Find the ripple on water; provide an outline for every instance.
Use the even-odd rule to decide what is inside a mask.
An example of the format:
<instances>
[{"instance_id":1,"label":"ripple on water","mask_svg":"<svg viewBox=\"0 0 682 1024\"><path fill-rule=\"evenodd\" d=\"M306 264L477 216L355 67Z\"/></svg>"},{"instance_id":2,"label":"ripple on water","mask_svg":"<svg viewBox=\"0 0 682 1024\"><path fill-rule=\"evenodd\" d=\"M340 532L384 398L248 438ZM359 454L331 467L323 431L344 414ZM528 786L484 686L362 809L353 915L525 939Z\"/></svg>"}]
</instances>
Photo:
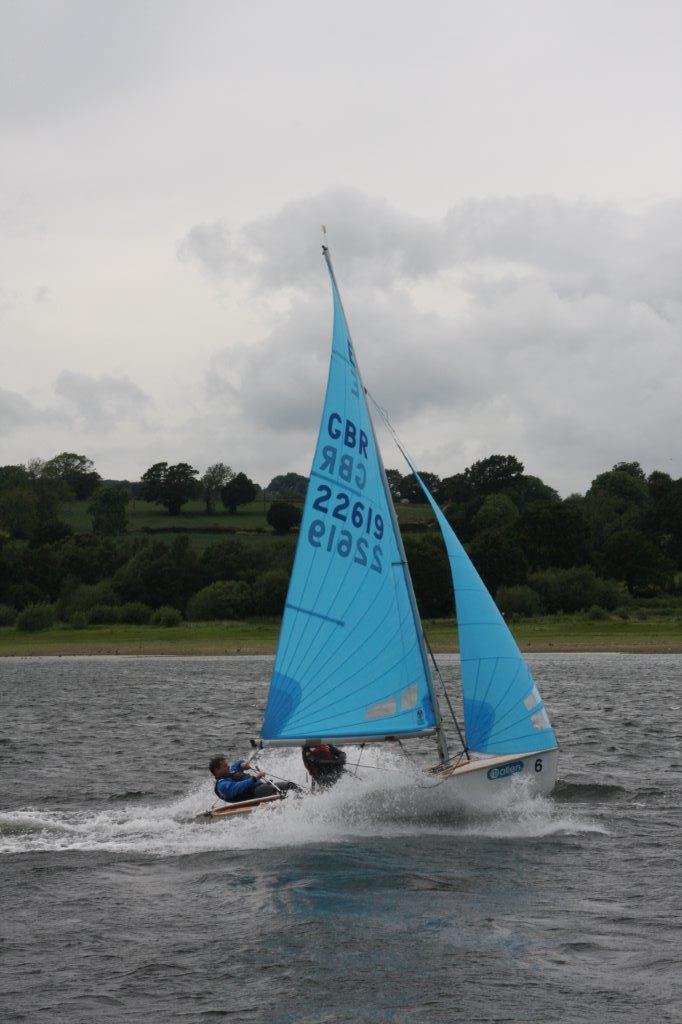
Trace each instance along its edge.
<instances>
[{"instance_id":1,"label":"ripple on water","mask_svg":"<svg viewBox=\"0 0 682 1024\"><path fill-rule=\"evenodd\" d=\"M666 727L676 696L682 658L540 655L530 658L561 739L560 781L552 798L529 800L522 787L509 787L509 799L491 814L465 815L441 793L419 790L417 773L394 751L365 752L365 772L321 797L292 800L247 818L222 823L196 819L214 801L205 766L208 754L245 752L264 700L271 659L58 659L0 663L0 698L12 724L13 743L3 745L4 796L0 807L3 919L11 925L2 968L10 979L10 1019L52 1022L196 1021L228 1013L243 1023L451 1024L452 1020L626 1023L673 1021L678 941L673 908L681 893L675 863L682 836L677 808L679 756ZM296 751L270 751L264 761L275 773L304 782ZM433 755L426 745L410 744L419 764ZM453 660L444 657L443 666L451 679ZM651 745L652 728L664 730Z\"/></svg>"}]
</instances>

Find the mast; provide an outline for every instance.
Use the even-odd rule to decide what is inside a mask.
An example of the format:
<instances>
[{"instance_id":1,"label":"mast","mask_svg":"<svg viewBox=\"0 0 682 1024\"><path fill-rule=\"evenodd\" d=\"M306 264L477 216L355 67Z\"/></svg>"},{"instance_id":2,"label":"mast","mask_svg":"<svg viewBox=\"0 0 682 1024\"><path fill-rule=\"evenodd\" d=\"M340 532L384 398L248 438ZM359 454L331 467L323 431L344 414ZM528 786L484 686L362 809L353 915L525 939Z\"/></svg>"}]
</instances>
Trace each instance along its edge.
<instances>
[{"instance_id":1,"label":"mast","mask_svg":"<svg viewBox=\"0 0 682 1024\"><path fill-rule=\"evenodd\" d=\"M447 742L443 727L441 713L427 656L425 638L404 548L392 497L390 491L370 409L367 404L367 413L379 465L382 483L397 543L401 566L418 638L421 658L436 721L435 735L440 761L447 761L449 757ZM323 243L322 252L348 327L348 323L327 245ZM367 394L358 365L354 368L358 374L363 391ZM325 236L327 229L323 229Z\"/></svg>"}]
</instances>

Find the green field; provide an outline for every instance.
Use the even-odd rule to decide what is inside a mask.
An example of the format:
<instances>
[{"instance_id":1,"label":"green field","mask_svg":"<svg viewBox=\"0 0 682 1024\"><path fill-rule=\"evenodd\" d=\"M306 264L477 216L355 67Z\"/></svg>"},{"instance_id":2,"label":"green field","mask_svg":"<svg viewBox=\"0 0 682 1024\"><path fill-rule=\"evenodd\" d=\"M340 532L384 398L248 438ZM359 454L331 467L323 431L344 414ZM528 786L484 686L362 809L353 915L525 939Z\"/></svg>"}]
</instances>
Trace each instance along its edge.
<instances>
[{"instance_id":1,"label":"green field","mask_svg":"<svg viewBox=\"0 0 682 1024\"><path fill-rule=\"evenodd\" d=\"M257 540L266 537L272 539L275 535L265 519L271 503L270 499L261 499L240 508L234 516L220 506L210 515L206 515L204 503L199 500L188 501L180 514L171 516L161 507L136 498L130 502L127 509L128 535L136 536L147 535L168 541L181 534L188 535L193 548L201 552L210 544L227 536L238 536L241 541ZM72 501L61 504L60 517L77 533L91 532L91 523L87 501ZM428 505L399 505L397 511L400 523L408 529L422 526L426 527L434 521L433 513Z\"/></svg>"},{"instance_id":2,"label":"green field","mask_svg":"<svg viewBox=\"0 0 682 1024\"><path fill-rule=\"evenodd\" d=\"M144 654L191 655L274 653L279 626L278 621L255 621L184 623L177 627L110 625L75 629L63 625L37 633L21 633L10 627L0 628L0 656L103 654L140 655ZM682 653L682 621L678 615L651 615L643 619L591 621L580 615L548 616L524 620L513 624L513 631L522 649L528 651L613 651ZM452 620L425 621L426 633L435 651L456 651L456 627Z\"/></svg>"}]
</instances>

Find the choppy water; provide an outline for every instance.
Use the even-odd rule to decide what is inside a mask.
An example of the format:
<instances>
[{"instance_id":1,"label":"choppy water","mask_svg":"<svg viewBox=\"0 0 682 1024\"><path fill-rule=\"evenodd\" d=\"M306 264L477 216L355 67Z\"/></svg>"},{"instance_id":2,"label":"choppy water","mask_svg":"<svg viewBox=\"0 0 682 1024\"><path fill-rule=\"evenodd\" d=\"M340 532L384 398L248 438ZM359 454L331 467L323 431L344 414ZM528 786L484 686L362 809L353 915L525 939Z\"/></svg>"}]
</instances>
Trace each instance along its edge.
<instances>
[{"instance_id":1,"label":"choppy water","mask_svg":"<svg viewBox=\"0 0 682 1024\"><path fill-rule=\"evenodd\" d=\"M0 661L0 699L2 703L0 827L1 916L0 1017L5 1022L201 1022L221 1019L278 1024L415 1024L419 1022L671 1022L680 1020L681 773L682 657L672 655L535 655L530 659L563 746L557 791L550 799L529 800L522 787L509 784L509 803L490 816L465 817L448 803L446 788L425 792L420 776L393 750L363 755L358 780L346 778L332 792L229 821L205 823L195 817L214 802L205 760L214 752L243 753L257 730L270 668L270 658L190 659L21 659ZM267 752L262 762L280 775L304 781L296 752ZM433 758L431 749L411 747L418 761ZM454 659L442 658L450 676Z\"/></svg>"}]
</instances>

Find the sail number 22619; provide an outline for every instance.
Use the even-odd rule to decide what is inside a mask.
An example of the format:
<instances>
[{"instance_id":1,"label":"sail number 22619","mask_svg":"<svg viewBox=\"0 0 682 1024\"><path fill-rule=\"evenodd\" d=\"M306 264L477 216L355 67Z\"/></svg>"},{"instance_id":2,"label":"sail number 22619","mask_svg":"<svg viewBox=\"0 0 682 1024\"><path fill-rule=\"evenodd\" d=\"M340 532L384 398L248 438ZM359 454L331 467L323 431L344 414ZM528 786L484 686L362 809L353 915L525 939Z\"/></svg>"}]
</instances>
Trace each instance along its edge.
<instances>
[{"instance_id":1,"label":"sail number 22619","mask_svg":"<svg viewBox=\"0 0 682 1024\"><path fill-rule=\"evenodd\" d=\"M350 531L346 529L337 529L336 524L327 525L322 519L316 519L311 522L308 531L308 541L313 547L322 548L331 553L335 553L344 558L349 558L353 553L353 562L361 566L369 566L371 570L381 573L383 568L381 559L382 551L379 544L370 545L368 538L362 536L354 538Z\"/></svg>"},{"instance_id":2,"label":"sail number 22619","mask_svg":"<svg viewBox=\"0 0 682 1024\"><path fill-rule=\"evenodd\" d=\"M364 502L359 500L353 502L351 496L343 490L335 490L323 483L317 487L317 494L312 504L313 509L333 521L328 522L321 518L314 519L309 525L307 537L311 546L323 549L332 554L337 554L343 558L352 557L354 563L382 573L382 548L378 542L384 538L384 517ZM342 523L354 529L343 528Z\"/></svg>"}]
</instances>

